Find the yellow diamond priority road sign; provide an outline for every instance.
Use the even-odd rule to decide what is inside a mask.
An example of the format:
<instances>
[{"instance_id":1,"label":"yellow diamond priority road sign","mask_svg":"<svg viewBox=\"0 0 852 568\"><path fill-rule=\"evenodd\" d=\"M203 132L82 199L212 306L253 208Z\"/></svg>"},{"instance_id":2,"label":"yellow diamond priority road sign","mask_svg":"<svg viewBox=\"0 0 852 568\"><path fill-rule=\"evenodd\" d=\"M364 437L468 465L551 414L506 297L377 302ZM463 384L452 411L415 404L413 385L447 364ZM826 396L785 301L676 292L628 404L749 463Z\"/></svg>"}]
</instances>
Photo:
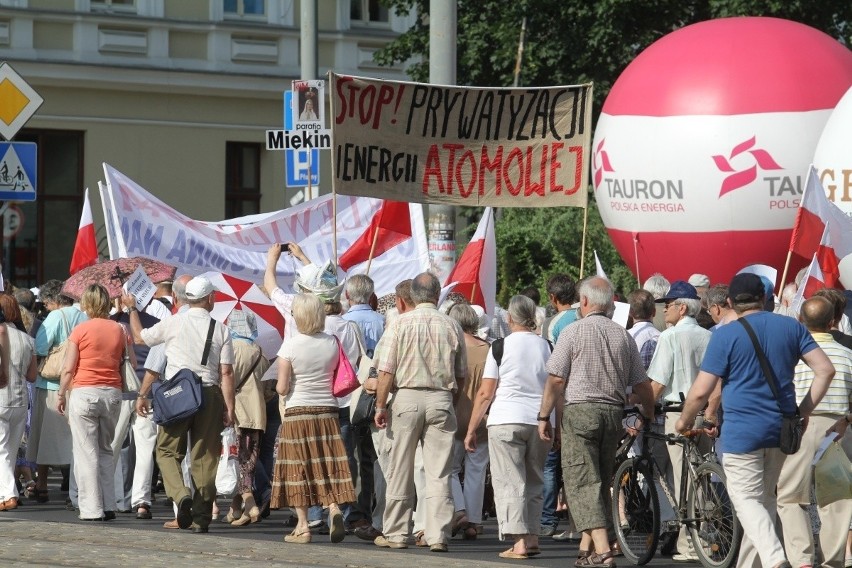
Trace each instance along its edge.
<instances>
[{"instance_id":1,"label":"yellow diamond priority road sign","mask_svg":"<svg viewBox=\"0 0 852 568\"><path fill-rule=\"evenodd\" d=\"M10 141L15 135L32 116L42 104L43 100L28 83L15 72L9 64L4 62L0 67L0 135Z\"/></svg>"}]
</instances>

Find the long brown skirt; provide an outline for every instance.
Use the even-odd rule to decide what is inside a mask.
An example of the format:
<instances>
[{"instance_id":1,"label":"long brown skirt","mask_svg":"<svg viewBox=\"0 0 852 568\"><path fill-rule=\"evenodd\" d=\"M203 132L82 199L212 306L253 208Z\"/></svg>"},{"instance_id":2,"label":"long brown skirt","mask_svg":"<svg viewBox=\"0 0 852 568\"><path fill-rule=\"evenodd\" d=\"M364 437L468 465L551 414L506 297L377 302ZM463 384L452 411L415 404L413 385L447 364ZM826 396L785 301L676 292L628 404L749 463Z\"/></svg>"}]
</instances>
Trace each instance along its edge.
<instances>
[{"instance_id":1,"label":"long brown skirt","mask_svg":"<svg viewBox=\"0 0 852 568\"><path fill-rule=\"evenodd\" d=\"M292 507L307 507L320 504L324 506L353 502L356 498L346 452L340 433L339 412L336 407L298 407L287 409L278 434L278 449L275 462L271 504L271 508Z\"/></svg>"}]
</instances>

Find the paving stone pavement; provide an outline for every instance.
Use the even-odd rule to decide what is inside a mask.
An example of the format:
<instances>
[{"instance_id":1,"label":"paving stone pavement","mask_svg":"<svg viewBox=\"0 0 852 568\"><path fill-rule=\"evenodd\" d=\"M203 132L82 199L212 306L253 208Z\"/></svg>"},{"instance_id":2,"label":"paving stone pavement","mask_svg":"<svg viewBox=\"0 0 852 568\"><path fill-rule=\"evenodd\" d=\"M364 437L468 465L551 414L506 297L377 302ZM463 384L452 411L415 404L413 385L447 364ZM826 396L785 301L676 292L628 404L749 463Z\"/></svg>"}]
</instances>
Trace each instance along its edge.
<instances>
[{"instance_id":1,"label":"paving stone pavement","mask_svg":"<svg viewBox=\"0 0 852 568\"><path fill-rule=\"evenodd\" d=\"M305 545L289 545L284 543L235 538L213 532L206 535L197 535L182 531L166 531L158 532L113 526L108 523L77 524L42 521L29 521L0 517L0 567L90 567L201 568L269 566L396 568L407 562L426 568L477 567L506 567L503 563L473 560L420 551L415 559L398 551L385 551L372 546L356 546L315 544Z\"/></svg>"}]
</instances>

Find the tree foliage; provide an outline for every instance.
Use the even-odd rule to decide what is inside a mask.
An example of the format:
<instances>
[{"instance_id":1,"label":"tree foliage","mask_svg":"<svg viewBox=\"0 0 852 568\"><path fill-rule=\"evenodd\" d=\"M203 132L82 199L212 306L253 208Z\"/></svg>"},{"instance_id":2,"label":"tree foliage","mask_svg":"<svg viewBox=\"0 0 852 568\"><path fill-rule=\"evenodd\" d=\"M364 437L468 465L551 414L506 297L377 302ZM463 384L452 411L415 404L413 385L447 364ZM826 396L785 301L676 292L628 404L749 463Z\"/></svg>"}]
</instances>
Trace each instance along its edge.
<instances>
[{"instance_id":1,"label":"tree foliage","mask_svg":"<svg viewBox=\"0 0 852 568\"><path fill-rule=\"evenodd\" d=\"M619 74L647 46L673 30L708 19L736 16L772 16L809 24L848 45L852 42L852 3L847 0L825 0L818 2L799 0L621 0L457 0L457 84L476 86L512 86L522 21L526 16L527 22L520 86L543 86L594 82L594 119L599 115L602 104ZM504 209L496 227L498 244L499 300L504 303L512 294L532 283L542 286L548 275L560 270L578 276L583 211L572 209ZM428 83L429 0L384 0L385 4L404 15L414 10L419 16L414 26L374 55L377 62L384 65L404 63L412 79ZM628 291L637 284L608 239L595 205L590 201L586 262L595 267L591 251L596 249L609 276L620 290ZM468 210L462 215L479 219L478 210Z\"/></svg>"}]
</instances>

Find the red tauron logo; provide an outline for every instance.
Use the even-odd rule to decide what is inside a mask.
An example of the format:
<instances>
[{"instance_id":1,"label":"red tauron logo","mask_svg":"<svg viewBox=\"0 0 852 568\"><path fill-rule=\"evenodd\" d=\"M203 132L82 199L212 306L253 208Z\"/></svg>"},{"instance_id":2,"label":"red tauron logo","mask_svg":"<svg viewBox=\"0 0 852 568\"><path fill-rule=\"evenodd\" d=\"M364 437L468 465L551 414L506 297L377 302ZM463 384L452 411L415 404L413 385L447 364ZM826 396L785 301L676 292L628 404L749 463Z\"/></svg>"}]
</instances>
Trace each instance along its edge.
<instances>
[{"instance_id":1,"label":"red tauron logo","mask_svg":"<svg viewBox=\"0 0 852 568\"><path fill-rule=\"evenodd\" d=\"M720 171L725 172L732 172L723 181L719 195L721 197L730 192L743 187L756 180L758 167L763 170L783 170L769 154L765 149L753 149L756 142L756 136L753 137L735 146L727 159L721 155L713 155L713 159ZM743 153L751 154L756 164L742 171L736 171L728 161Z\"/></svg>"},{"instance_id":2,"label":"red tauron logo","mask_svg":"<svg viewBox=\"0 0 852 568\"><path fill-rule=\"evenodd\" d=\"M594 183L596 190L600 185L604 172L610 173L615 171L611 165L607 153L603 148L605 141L604 137L594 150L593 157Z\"/></svg>"}]
</instances>

